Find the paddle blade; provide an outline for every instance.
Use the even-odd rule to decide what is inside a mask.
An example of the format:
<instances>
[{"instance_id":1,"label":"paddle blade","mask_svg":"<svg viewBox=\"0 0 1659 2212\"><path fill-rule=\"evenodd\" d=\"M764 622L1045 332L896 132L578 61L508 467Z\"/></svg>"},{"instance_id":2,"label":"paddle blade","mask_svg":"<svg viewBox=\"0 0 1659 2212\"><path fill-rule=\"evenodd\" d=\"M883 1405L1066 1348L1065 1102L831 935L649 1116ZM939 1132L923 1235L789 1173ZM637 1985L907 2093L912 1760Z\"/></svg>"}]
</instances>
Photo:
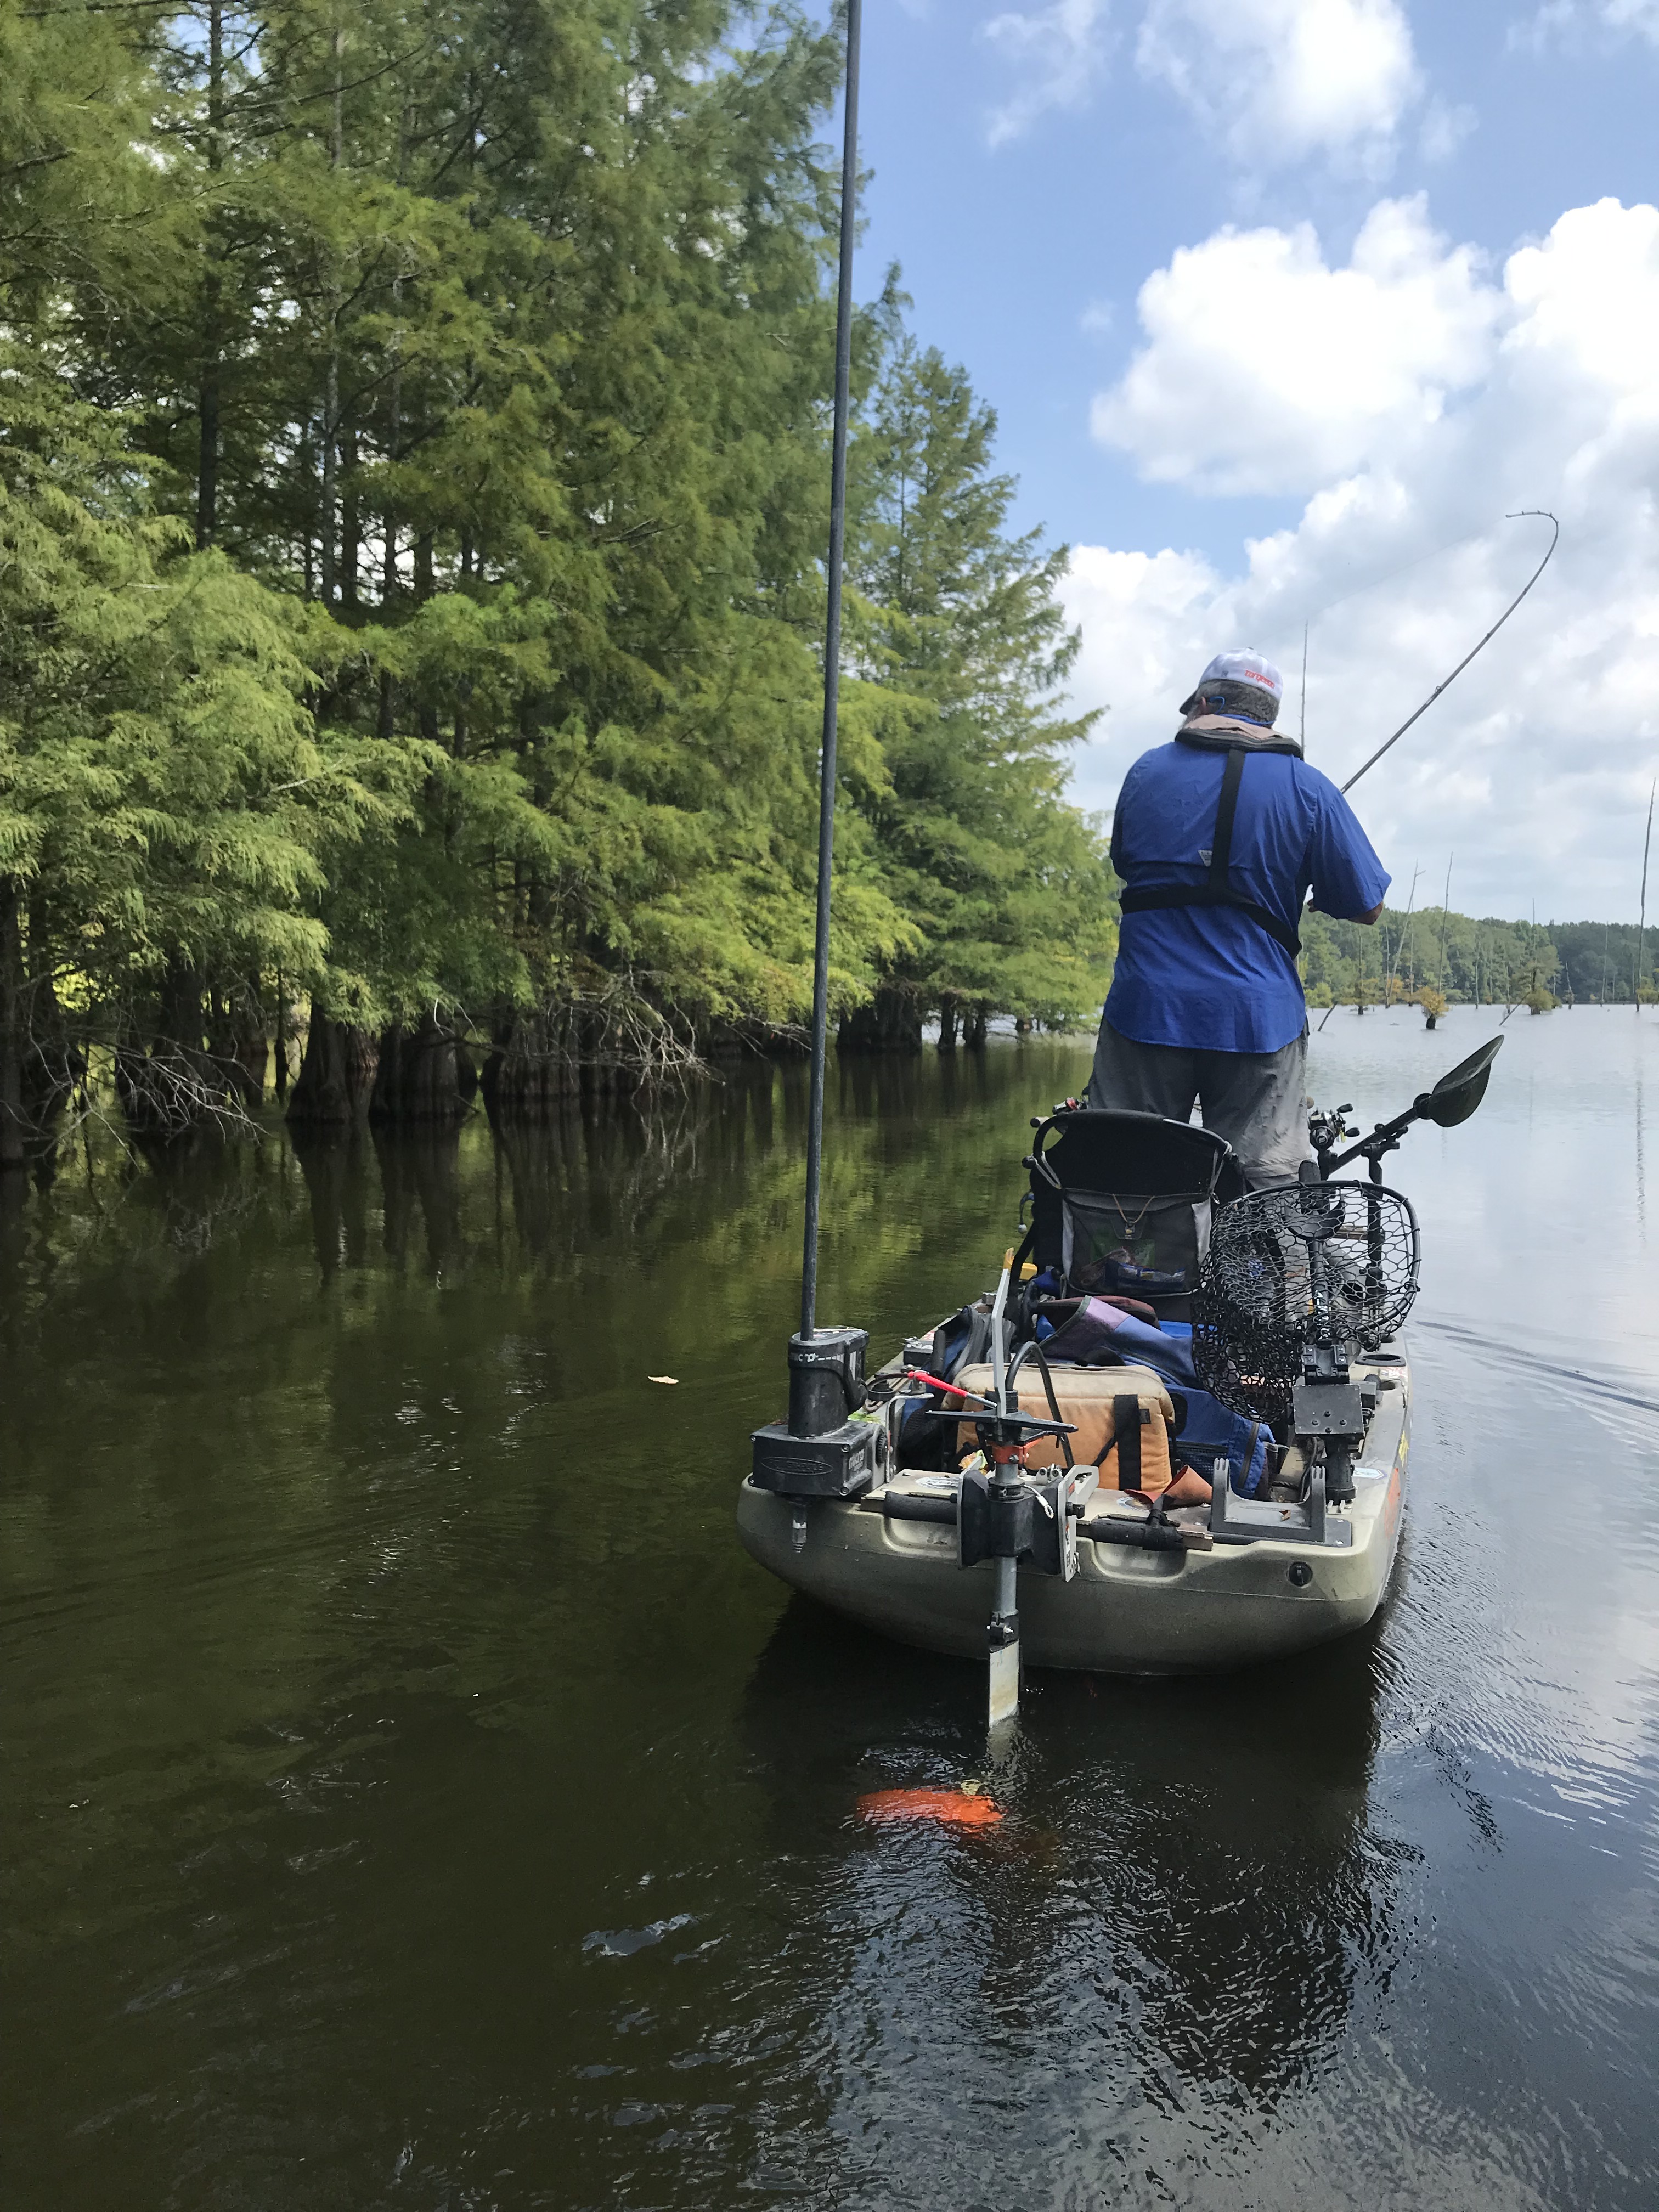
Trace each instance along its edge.
<instances>
[{"instance_id":1,"label":"paddle blade","mask_svg":"<svg viewBox=\"0 0 1659 2212\"><path fill-rule=\"evenodd\" d=\"M1441 1127L1448 1128L1460 1125L1474 1114L1485 1095L1492 1064L1504 1040L1495 1036L1457 1066L1441 1077L1428 1096L1425 1116Z\"/></svg>"}]
</instances>

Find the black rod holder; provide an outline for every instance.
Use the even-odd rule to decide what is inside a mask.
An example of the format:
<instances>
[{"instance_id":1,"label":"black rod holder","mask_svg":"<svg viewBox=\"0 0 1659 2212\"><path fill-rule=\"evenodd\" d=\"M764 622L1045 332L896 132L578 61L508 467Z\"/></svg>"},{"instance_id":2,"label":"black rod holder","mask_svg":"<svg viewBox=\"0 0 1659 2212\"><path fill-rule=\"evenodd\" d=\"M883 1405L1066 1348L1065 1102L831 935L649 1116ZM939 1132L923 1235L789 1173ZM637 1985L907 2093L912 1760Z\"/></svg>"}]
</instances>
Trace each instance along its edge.
<instances>
[{"instance_id":1,"label":"black rod holder","mask_svg":"<svg viewBox=\"0 0 1659 2212\"><path fill-rule=\"evenodd\" d=\"M850 382L853 266L856 229L858 80L862 0L847 0L847 36L835 376L830 530L827 563L827 597L814 981L800 1335L810 1342L815 1333L823 1107L826 1066L831 891L836 771L838 692Z\"/></svg>"}]
</instances>

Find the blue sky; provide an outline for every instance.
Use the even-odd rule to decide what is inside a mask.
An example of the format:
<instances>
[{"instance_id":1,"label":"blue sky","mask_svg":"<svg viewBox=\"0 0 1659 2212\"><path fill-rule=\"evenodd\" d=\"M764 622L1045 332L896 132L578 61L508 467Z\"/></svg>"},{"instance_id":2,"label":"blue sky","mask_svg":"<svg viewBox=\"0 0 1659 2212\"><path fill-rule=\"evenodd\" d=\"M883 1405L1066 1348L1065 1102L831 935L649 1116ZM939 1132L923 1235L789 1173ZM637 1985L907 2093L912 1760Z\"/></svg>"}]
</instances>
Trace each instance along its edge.
<instances>
[{"instance_id":1,"label":"blue sky","mask_svg":"<svg viewBox=\"0 0 1659 2212\"><path fill-rule=\"evenodd\" d=\"M1075 107L1041 109L1016 137L989 143L996 115L1038 70L1018 68L985 27L1013 11L977 0L866 0L861 130L864 163L874 172L866 198L860 288L867 294L887 261L902 263L919 333L963 364L1000 415L1001 459L1022 478L1021 520L1073 542L1171 542L1236 558L1246 535L1293 517L1293 503L1202 500L1140 484L1131 465L1090 440L1090 400L1121 370L1134 342L1136 292L1151 270L1224 223L1314 222L1329 253L1343 258L1378 194L1377 182L1316 158L1266 174L1228 158L1188 108L1135 66L1140 9L1100 9L1100 77ZM1584 23L1577 37L1527 37L1537 10L1482 0L1408 11L1418 64L1432 90L1401 132L1385 187L1393 195L1425 191L1436 227L1500 260L1516 245L1547 231L1564 210L1612 195L1630 204L1659 190L1659 49L1639 35ZM1420 117L1431 100L1473 125L1460 143L1431 159L1421 146Z\"/></svg>"},{"instance_id":2,"label":"blue sky","mask_svg":"<svg viewBox=\"0 0 1659 2212\"><path fill-rule=\"evenodd\" d=\"M1078 764L1082 796L1106 806L1129 757L1158 737L1209 646L1240 642L1299 662L1302 622L1310 618L1310 751L1336 773L1356 764L1474 640L1535 559L1536 526L1504 524L1506 508L1544 504L1563 514L1563 550L1529 606L1425 724L1412 758L1361 787L1368 822L1398 878L1457 846L1465 896L1495 911L1622 915L1634 902L1627 821L1659 763L1659 0L1425 7L1404 0L1043 0L1015 9L975 0L866 0L861 138L869 170L858 289L872 297L889 260L902 263L918 335L962 362L1000 417L1000 460L1022 479L1018 517L1077 548L1070 605L1085 635L1078 699L1113 710Z\"/></svg>"}]
</instances>

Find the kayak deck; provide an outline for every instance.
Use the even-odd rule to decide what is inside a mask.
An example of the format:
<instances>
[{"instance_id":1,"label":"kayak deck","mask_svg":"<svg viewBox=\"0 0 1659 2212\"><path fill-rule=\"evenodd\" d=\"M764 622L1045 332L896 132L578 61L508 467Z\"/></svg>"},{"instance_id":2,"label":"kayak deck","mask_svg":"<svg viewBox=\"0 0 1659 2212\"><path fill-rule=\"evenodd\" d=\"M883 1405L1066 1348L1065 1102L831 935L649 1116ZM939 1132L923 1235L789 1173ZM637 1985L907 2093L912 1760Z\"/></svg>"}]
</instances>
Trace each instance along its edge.
<instances>
[{"instance_id":1,"label":"kayak deck","mask_svg":"<svg viewBox=\"0 0 1659 2212\"><path fill-rule=\"evenodd\" d=\"M1355 1379L1375 1374L1377 1399L1357 1462L1352 1503L1328 1507L1326 1543L1297 1540L1297 1508L1229 1497L1225 1534L1212 1539L1207 1507L1175 1510L1170 1519L1183 1533L1180 1548L1149 1550L1089 1534L1090 1524L1144 1518L1132 1500L1097 1489L1085 1502L1078 1541L1078 1573L1069 1581L1024 1571L1018 1578L1021 1639L1027 1664L1089 1672L1163 1674L1226 1670L1282 1657L1363 1627L1383 1602L1399 1545L1409 1441L1409 1370L1394 1362L1354 1368ZM901 1470L860 1498L790 1498L743 1483L737 1518L749 1553L780 1578L872 1629L922 1649L982 1659L994 1571L988 1561L962 1569L949 1479Z\"/></svg>"}]
</instances>

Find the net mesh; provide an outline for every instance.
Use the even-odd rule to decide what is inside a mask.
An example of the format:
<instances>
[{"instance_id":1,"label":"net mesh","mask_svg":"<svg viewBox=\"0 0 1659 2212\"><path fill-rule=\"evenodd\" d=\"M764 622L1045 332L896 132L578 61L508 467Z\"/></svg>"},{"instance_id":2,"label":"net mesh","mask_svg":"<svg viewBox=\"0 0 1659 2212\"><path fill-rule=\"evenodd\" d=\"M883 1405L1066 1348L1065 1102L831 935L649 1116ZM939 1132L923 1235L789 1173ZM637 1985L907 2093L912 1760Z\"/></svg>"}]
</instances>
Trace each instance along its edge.
<instances>
[{"instance_id":1,"label":"net mesh","mask_svg":"<svg viewBox=\"0 0 1659 2212\"><path fill-rule=\"evenodd\" d=\"M1309 1347L1324 1343L1353 1352L1378 1346L1401 1326L1417 1293L1419 1250L1417 1224L1407 1200L1396 1192L1367 1182L1300 1186L1249 1194L1218 1212L1193 1307L1194 1357L1200 1382L1233 1409L1276 1424L1290 1418L1294 1385L1302 1376Z\"/></svg>"}]
</instances>

